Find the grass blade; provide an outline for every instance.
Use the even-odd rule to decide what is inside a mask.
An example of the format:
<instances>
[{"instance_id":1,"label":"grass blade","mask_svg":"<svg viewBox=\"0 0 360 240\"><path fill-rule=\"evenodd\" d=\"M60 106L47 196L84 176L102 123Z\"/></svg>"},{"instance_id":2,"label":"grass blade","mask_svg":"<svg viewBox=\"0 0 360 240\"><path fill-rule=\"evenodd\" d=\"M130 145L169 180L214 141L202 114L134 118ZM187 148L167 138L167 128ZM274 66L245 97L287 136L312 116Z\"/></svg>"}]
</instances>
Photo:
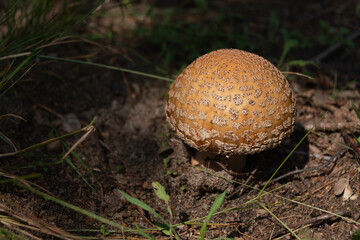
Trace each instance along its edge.
<instances>
[{"instance_id":1,"label":"grass blade","mask_svg":"<svg viewBox=\"0 0 360 240\"><path fill-rule=\"evenodd\" d=\"M293 235L296 239L301 240L286 224L273 213L263 204L260 202L256 200L257 203L271 215L282 225Z\"/></svg>"},{"instance_id":2,"label":"grass blade","mask_svg":"<svg viewBox=\"0 0 360 240\"><path fill-rule=\"evenodd\" d=\"M20 180L30 179L32 178L36 178L42 175L38 174L34 173L36 174L31 174L18 177L12 179L8 179L2 180L1 179L0 184L11 183L16 182Z\"/></svg>"},{"instance_id":3,"label":"grass blade","mask_svg":"<svg viewBox=\"0 0 360 240\"><path fill-rule=\"evenodd\" d=\"M158 198L166 202L168 213L169 211L170 216L172 216L172 212L169 203L169 196L166 192L164 186L163 186L158 182L153 182L152 184L154 191Z\"/></svg>"},{"instance_id":4,"label":"grass blade","mask_svg":"<svg viewBox=\"0 0 360 240\"><path fill-rule=\"evenodd\" d=\"M122 231L134 232L137 230L130 229L125 227L120 224L107 219L100 216L91 212L64 201L61 200L55 197L41 191L34 188L30 187L30 185L26 185L23 183L18 182L17 184L22 187L42 197L46 200L49 200L57 203L63 206L73 210L87 216L96 220L114 227Z\"/></svg>"},{"instance_id":5,"label":"grass blade","mask_svg":"<svg viewBox=\"0 0 360 240\"><path fill-rule=\"evenodd\" d=\"M151 240L155 240L156 239L152 237L148 234L136 224L136 228L141 235L146 238Z\"/></svg>"},{"instance_id":6,"label":"grass blade","mask_svg":"<svg viewBox=\"0 0 360 240\"><path fill-rule=\"evenodd\" d=\"M72 131L74 132L67 133L63 135L53 138L46 140L40 143L35 144L24 149L8 153L0 153L0 158L5 157L13 156L22 154L31 150L41 147L58 140L69 137L81 132L85 132L88 131L88 130L91 126L92 128L93 120L89 125L78 130Z\"/></svg>"},{"instance_id":7,"label":"grass blade","mask_svg":"<svg viewBox=\"0 0 360 240\"><path fill-rule=\"evenodd\" d=\"M154 216L158 218L170 229L170 224L159 214L152 208L148 205L140 200L133 197L132 197L126 193L118 189L118 190L122 196L123 195L126 199L126 200L135 205L149 212L154 215Z\"/></svg>"},{"instance_id":8,"label":"grass blade","mask_svg":"<svg viewBox=\"0 0 360 240\"><path fill-rule=\"evenodd\" d=\"M166 192L164 186L163 186L158 182L153 182L152 184L154 191L159 199L160 199L166 202L167 205L169 202L169 196Z\"/></svg>"},{"instance_id":9,"label":"grass blade","mask_svg":"<svg viewBox=\"0 0 360 240\"><path fill-rule=\"evenodd\" d=\"M8 83L15 75L17 73L21 70L22 70L26 63L27 63L35 56L32 54L25 59L8 75L3 77L0 82L0 92L1 90L0 98L10 89L22 78L27 74L27 73L34 65L31 66L27 69L24 72L20 77L13 81L13 82L10 86L5 89L4 89L5 87ZM11 67L11 66L12 65L8 66Z\"/></svg>"},{"instance_id":10,"label":"grass blade","mask_svg":"<svg viewBox=\"0 0 360 240\"><path fill-rule=\"evenodd\" d=\"M68 156L67 158L65 158L66 161L71 167L82 179L92 190L96 192L96 191L93 187L87 180L83 174L81 174L81 172L79 170L71 160Z\"/></svg>"},{"instance_id":11,"label":"grass blade","mask_svg":"<svg viewBox=\"0 0 360 240\"><path fill-rule=\"evenodd\" d=\"M80 60L63 58L59 57L50 56L42 55L38 55L38 57L47 59L64 61L68 62L84 64L108 69L125 72L142 76L157 79L172 82L175 80L168 78L147 73L137 71L129 69L112 66L103 64L89 62Z\"/></svg>"},{"instance_id":12,"label":"grass blade","mask_svg":"<svg viewBox=\"0 0 360 240\"><path fill-rule=\"evenodd\" d=\"M206 219L205 220L200 231L200 235L199 239L203 240L204 239L207 228L207 225L210 220L210 219L212 216L219 208L222 204L224 200L226 195L226 191L225 191L219 195L215 200L212 206L211 207Z\"/></svg>"},{"instance_id":13,"label":"grass blade","mask_svg":"<svg viewBox=\"0 0 360 240\"><path fill-rule=\"evenodd\" d=\"M308 135L315 127L325 116L327 112L325 112L320 119L316 122L312 128L308 130L308 131L295 147L292 150L287 156L284 160L276 170L264 186L259 193L257 197L258 198L259 198L269 183L274 177L280 169L285 163L288 159L298 147Z\"/></svg>"}]
</instances>

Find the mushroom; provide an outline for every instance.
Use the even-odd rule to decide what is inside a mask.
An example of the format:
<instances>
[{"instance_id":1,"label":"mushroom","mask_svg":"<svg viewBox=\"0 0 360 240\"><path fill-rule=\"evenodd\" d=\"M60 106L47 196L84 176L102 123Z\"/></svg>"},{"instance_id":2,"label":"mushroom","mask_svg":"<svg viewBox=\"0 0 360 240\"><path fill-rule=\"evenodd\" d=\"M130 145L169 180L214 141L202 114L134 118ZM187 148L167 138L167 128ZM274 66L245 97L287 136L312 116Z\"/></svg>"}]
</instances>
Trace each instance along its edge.
<instances>
[{"instance_id":1,"label":"mushroom","mask_svg":"<svg viewBox=\"0 0 360 240\"><path fill-rule=\"evenodd\" d=\"M257 153L277 146L293 132L295 118L295 97L289 83L278 69L271 63L258 55L235 49L222 49L205 54L193 62L178 76L170 89L165 107L166 117L170 127L184 142L206 156L213 156L217 154L232 159L239 161L239 165L243 167L245 159L244 155Z\"/></svg>"}]
</instances>

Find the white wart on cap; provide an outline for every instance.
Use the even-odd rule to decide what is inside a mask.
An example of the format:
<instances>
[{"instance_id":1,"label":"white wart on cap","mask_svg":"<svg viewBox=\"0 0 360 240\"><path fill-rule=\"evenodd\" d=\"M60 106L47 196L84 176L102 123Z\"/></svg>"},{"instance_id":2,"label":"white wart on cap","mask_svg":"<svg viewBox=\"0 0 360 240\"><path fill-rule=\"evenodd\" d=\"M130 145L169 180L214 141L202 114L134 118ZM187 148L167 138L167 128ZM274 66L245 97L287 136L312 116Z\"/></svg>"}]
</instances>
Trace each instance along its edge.
<instances>
[{"instance_id":1,"label":"white wart on cap","mask_svg":"<svg viewBox=\"0 0 360 240\"><path fill-rule=\"evenodd\" d=\"M293 130L295 119L295 98L289 83L278 69L268 61L258 55L235 49L221 49L201 56L189 65L177 78L171 87L165 107L167 121L172 129L189 145L200 151L207 151L220 154L253 154L279 145L283 139L287 138Z\"/></svg>"}]
</instances>

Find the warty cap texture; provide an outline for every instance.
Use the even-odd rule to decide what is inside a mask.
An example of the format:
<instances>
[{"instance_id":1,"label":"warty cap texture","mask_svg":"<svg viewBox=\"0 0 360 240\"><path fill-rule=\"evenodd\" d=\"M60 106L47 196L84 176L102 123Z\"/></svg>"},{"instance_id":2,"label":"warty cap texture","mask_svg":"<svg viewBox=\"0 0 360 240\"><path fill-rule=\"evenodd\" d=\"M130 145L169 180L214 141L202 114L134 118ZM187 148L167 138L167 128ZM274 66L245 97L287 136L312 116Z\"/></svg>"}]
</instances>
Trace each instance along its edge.
<instances>
[{"instance_id":1,"label":"warty cap texture","mask_svg":"<svg viewBox=\"0 0 360 240\"><path fill-rule=\"evenodd\" d=\"M271 63L258 55L235 49L221 49L201 56L189 65L177 78L171 87L165 107L166 117L170 126L187 144L201 151L209 151L221 154L253 154L279 145L281 141L290 135L293 130L295 119L295 98L289 83L278 69Z\"/></svg>"}]
</instances>

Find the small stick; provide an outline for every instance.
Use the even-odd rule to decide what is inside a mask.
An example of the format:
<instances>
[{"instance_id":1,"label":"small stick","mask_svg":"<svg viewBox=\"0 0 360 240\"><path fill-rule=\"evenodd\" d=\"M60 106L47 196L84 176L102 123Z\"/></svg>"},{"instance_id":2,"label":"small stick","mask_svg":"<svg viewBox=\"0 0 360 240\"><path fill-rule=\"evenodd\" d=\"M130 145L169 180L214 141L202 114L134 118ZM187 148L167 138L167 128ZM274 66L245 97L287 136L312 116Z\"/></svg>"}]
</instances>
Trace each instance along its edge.
<instances>
[{"instance_id":1,"label":"small stick","mask_svg":"<svg viewBox=\"0 0 360 240\"><path fill-rule=\"evenodd\" d=\"M320 170L321 169L325 168L333 162L336 158L336 157L346 149L342 148L335 152L328 161L321 165L314 167L303 169L299 169L292 171L289 172L283 175L273 179L269 182L269 184L273 183L289 176L290 176L308 171ZM263 186L267 183L263 183L262 186Z\"/></svg>"},{"instance_id":2,"label":"small stick","mask_svg":"<svg viewBox=\"0 0 360 240\"><path fill-rule=\"evenodd\" d=\"M80 144L86 139L91 132L95 130L95 127L93 126L89 126L86 131L84 135L76 142L73 145L62 158L62 160L66 159L71 152Z\"/></svg>"},{"instance_id":3,"label":"small stick","mask_svg":"<svg viewBox=\"0 0 360 240\"><path fill-rule=\"evenodd\" d=\"M304 221L297 223L289 225L288 224L289 228L294 229L298 228L302 226L309 225L313 225L318 224L323 221L326 220L327 220L337 216L335 216L332 214L327 213L316 217L310 218ZM282 229L276 233L272 236L278 236L282 234L288 230ZM340 211L335 213L342 216L343 215L347 213L344 211Z\"/></svg>"},{"instance_id":4,"label":"small stick","mask_svg":"<svg viewBox=\"0 0 360 240\"><path fill-rule=\"evenodd\" d=\"M76 134L82 132L90 132L94 130L95 128L91 125L93 123L90 123L90 125L87 126L72 132L64 134L64 135L46 140L42 142L38 143L26 148L12 152L6 153L2 153L0 154L0 158L4 157L8 157L22 154L26 152L37 148L45 145L59 140Z\"/></svg>"},{"instance_id":5,"label":"small stick","mask_svg":"<svg viewBox=\"0 0 360 240\"><path fill-rule=\"evenodd\" d=\"M319 63L320 62L327 57L340 48L344 43L344 41L341 41L331 46L324 51L319 54L312 59L315 63ZM358 30L354 32L346 38L346 40L351 41L355 39L359 36L360 36L360 29L358 29Z\"/></svg>"}]
</instances>

